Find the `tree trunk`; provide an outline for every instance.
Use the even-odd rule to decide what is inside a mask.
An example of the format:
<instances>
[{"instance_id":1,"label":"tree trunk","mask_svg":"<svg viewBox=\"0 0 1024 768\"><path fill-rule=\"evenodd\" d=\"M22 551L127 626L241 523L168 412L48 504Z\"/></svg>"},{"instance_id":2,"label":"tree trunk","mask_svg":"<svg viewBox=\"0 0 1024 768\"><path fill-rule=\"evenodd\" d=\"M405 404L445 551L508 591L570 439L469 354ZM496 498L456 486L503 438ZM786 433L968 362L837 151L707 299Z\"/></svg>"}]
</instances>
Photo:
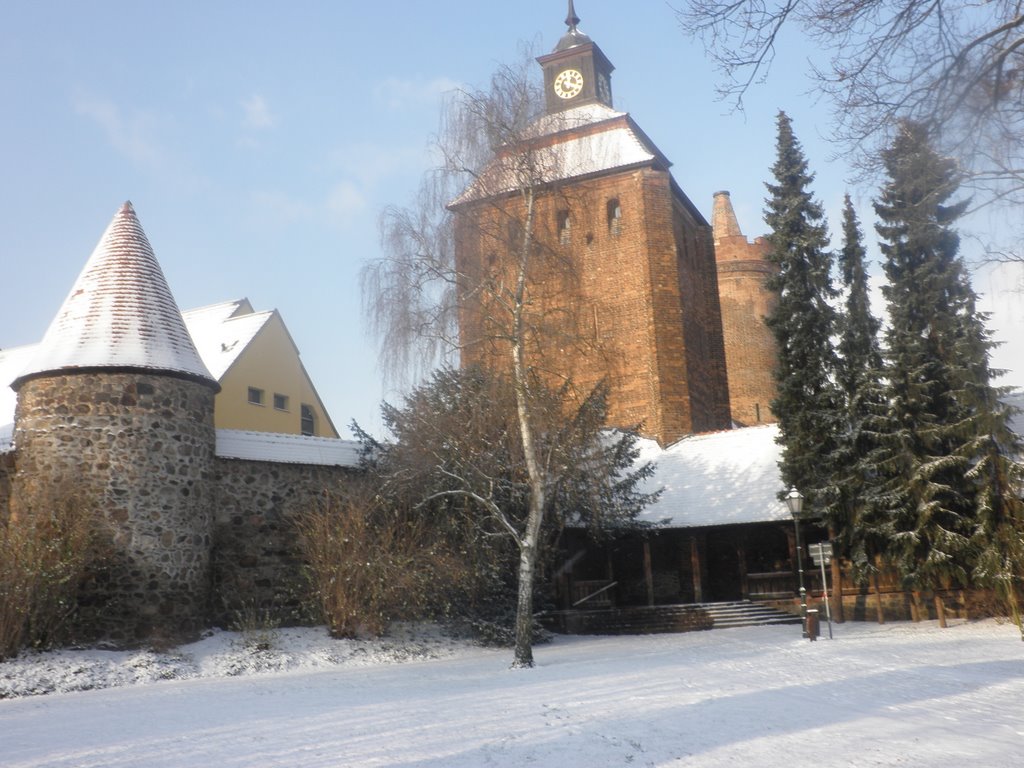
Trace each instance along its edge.
<instances>
[{"instance_id":1,"label":"tree trunk","mask_svg":"<svg viewBox=\"0 0 1024 768\"><path fill-rule=\"evenodd\" d=\"M520 541L520 560L513 668L532 667L533 585L540 534L546 500L546 480L539 457L530 417L527 365L525 358L524 339L525 330L523 317L527 270L532 243L534 197L531 190L526 193L526 218L518 265L515 298L513 305L513 328L511 349L518 422L527 472L530 495L526 529Z\"/></svg>"},{"instance_id":2,"label":"tree trunk","mask_svg":"<svg viewBox=\"0 0 1024 768\"><path fill-rule=\"evenodd\" d=\"M940 628L946 628L947 626L946 614L944 601L940 593L936 591L933 597Z\"/></svg>"},{"instance_id":3,"label":"tree trunk","mask_svg":"<svg viewBox=\"0 0 1024 768\"><path fill-rule=\"evenodd\" d=\"M517 606L515 622L515 642L512 668L528 668L534 665L532 650L533 626L533 579L536 556L536 551L534 547L523 546L520 553L520 564L518 578Z\"/></svg>"},{"instance_id":4,"label":"tree trunk","mask_svg":"<svg viewBox=\"0 0 1024 768\"><path fill-rule=\"evenodd\" d=\"M879 575L878 576L877 570L873 575L873 580L875 591L876 601L875 599L877 623L881 625L885 623L884 611L882 603Z\"/></svg>"},{"instance_id":5,"label":"tree trunk","mask_svg":"<svg viewBox=\"0 0 1024 768\"><path fill-rule=\"evenodd\" d=\"M911 595L911 617L913 622L920 622L922 619L922 611L921 594L919 590L912 590Z\"/></svg>"}]
</instances>

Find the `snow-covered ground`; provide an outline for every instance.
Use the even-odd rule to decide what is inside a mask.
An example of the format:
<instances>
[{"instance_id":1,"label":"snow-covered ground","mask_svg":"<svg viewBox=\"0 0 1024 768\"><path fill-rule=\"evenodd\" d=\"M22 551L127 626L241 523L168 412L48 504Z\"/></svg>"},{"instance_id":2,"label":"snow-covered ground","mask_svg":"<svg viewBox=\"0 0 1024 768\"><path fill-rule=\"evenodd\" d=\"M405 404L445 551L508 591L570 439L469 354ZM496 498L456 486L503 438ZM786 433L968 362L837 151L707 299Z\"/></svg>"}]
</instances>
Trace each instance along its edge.
<instances>
[{"instance_id":1,"label":"snow-covered ground","mask_svg":"<svg viewBox=\"0 0 1024 768\"><path fill-rule=\"evenodd\" d=\"M563 637L536 649L537 667L510 671L508 650L483 649L418 631L376 642L331 641L322 630L280 630L270 636L270 650L232 633L220 633L166 655L85 651L31 656L0 664L0 720L0 764L7 766L145 767L176 766L325 768L339 766L442 767L755 766L1019 766L1024 758L1024 647L1014 626L989 621L938 628L935 624L837 625L835 640L801 641L798 627L788 626L635 637Z\"/></svg>"}]
</instances>

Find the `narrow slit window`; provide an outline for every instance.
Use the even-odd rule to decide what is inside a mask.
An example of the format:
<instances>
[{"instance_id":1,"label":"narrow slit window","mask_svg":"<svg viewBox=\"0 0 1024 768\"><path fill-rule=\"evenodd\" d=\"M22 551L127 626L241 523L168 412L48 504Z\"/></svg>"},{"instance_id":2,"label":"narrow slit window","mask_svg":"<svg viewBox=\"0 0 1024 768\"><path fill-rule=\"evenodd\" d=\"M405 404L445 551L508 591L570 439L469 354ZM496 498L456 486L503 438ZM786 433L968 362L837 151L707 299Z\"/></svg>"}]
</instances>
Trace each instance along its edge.
<instances>
[{"instance_id":1,"label":"narrow slit window","mask_svg":"<svg viewBox=\"0 0 1024 768\"><path fill-rule=\"evenodd\" d=\"M563 210L558 212L557 217L557 226L559 241L561 245L568 245L571 241L571 218L568 210Z\"/></svg>"},{"instance_id":2,"label":"narrow slit window","mask_svg":"<svg viewBox=\"0 0 1024 768\"><path fill-rule=\"evenodd\" d=\"M622 210L618 198L611 198L607 204L607 218L608 230L613 234L619 234L621 227Z\"/></svg>"}]
</instances>

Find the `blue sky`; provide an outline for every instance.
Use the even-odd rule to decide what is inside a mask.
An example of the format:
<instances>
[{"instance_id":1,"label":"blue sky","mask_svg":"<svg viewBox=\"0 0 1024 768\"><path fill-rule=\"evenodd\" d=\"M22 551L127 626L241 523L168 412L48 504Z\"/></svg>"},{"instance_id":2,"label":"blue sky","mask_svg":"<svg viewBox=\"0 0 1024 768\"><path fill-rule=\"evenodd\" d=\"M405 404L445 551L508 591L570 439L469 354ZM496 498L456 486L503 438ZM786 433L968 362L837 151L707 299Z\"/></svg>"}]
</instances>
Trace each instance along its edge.
<instances>
[{"instance_id":1,"label":"blue sky","mask_svg":"<svg viewBox=\"0 0 1024 768\"><path fill-rule=\"evenodd\" d=\"M547 53L564 32L564 0L402 3L298 0L294 2L74 2L6 0L0 33L0 258L0 347L39 341L106 226L123 201L131 199L182 309L248 296L257 309L279 309L336 424L342 429L353 419L378 432L378 403L399 395L382 389L373 340L364 333L357 276L362 264L379 253L377 222L382 207L411 201L428 160L442 93L460 85L481 86L498 63L516 61L521 41ZM802 74L810 48L795 37L784 38L770 81L749 94L743 116L715 100L713 71L700 46L687 38L669 6L659 1L578 0L581 25L616 65L613 84L616 108L627 110L673 163L676 180L707 217L715 190L729 189L744 233L762 235L763 185L774 157L775 113L787 110L817 176L813 191L829 210L832 233L838 232L841 197L848 188L858 205L869 242L874 243L870 203L874 190L847 186L847 168L827 143L829 108L810 97ZM996 364L1015 369L1008 381L1024 385L1024 296L1010 293L1022 271L1004 268L975 276L999 338L1019 337L996 353Z\"/></svg>"}]
</instances>

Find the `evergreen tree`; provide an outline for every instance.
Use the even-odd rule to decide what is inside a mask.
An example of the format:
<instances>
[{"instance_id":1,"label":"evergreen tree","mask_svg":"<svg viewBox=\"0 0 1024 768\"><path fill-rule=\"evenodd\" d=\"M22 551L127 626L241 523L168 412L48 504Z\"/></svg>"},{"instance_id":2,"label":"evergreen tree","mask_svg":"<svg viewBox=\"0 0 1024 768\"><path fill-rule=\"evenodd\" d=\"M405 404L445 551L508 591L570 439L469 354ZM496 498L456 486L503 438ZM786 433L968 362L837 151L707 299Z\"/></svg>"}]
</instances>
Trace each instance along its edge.
<instances>
[{"instance_id":1,"label":"evergreen tree","mask_svg":"<svg viewBox=\"0 0 1024 768\"><path fill-rule=\"evenodd\" d=\"M835 380L836 361L831 339L835 325L835 311L828 301L837 296L831 281L832 254L827 250L828 236L823 209L808 190L813 178L787 115L781 111L778 116L777 158L772 169L775 182L766 184L769 194L764 218L770 229L768 258L778 269L767 285L778 292L779 302L767 321L778 343L777 396L771 407L778 420L784 452L780 467L784 485L798 487L808 500L809 508L831 523L837 512L838 497L832 466L840 423L840 396Z\"/></svg>"},{"instance_id":2,"label":"evergreen tree","mask_svg":"<svg viewBox=\"0 0 1024 768\"><path fill-rule=\"evenodd\" d=\"M843 400L844 424L838 438L836 466L839 474L834 485L839 489L841 512L835 521L834 536L839 538L844 554L851 557L859 573L865 575L873 569L875 557L883 547L883 542L873 538L869 530L858 525L864 492L872 471L866 461L874 445L865 424L877 410L882 398L880 383L882 360L879 345L880 322L871 312L865 250L860 225L850 198L845 195L843 214L843 246L838 259L843 288L846 296L844 311L838 318L838 358L837 377Z\"/></svg>"},{"instance_id":3,"label":"evergreen tree","mask_svg":"<svg viewBox=\"0 0 1024 768\"><path fill-rule=\"evenodd\" d=\"M988 355L992 345L959 252L959 238L952 226L965 209L967 201L946 204L958 192L959 176L955 163L932 150L926 126L907 122L882 158L890 178L875 206L889 286L883 288L891 318L886 337L886 407L876 421L878 446L871 462L878 476L873 495L875 529L890 539L889 556L911 588L930 588L977 583L998 587L1012 607L1022 565L1020 482L1022 468L1009 457L1020 452L1020 441L1008 428L1009 410L998 401L1002 391L992 386Z\"/></svg>"}]
</instances>

